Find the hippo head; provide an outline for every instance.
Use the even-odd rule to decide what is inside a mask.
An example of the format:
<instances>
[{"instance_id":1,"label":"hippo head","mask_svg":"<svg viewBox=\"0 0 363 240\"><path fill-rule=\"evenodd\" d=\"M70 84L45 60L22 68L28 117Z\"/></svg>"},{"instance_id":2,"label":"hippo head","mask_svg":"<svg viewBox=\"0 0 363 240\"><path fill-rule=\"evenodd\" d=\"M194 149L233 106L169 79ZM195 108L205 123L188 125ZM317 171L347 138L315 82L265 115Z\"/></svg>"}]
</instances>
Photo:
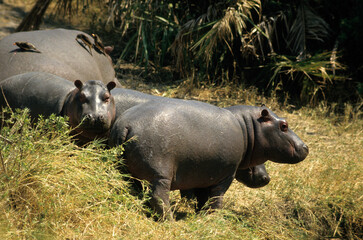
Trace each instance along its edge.
<instances>
[{"instance_id":1,"label":"hippo head","mask_svg":"<svg viewBox=\"0 0 363 240\"><path fill-rule=\"evenodd\" d=\"M307 145L289 128L286 120L279 117L267 108L262 107L255 116L254 127L254 136L255 136L253 153L252 158L252 163L256 160L255 164L261 164L261 162L268 160L278 163L285 163L294 164L304 160L307 156L309 151Z\"/></svg>"},{"instance_id":2,"label":"hippo head","mask_svg":"<svg viewBox=\"0 0 363 240\"><path fill-rule=\"evenodd\" d=\"M237 169L236 176L235 174L235 179L239 182L243 183L245 185L250 188L258 188L262 187L266 185L270 182L270 177L267 172L264 164L261 164L256 166L247 168L248 169Z\"/></svg>"},{"instance_id":3,"label":"hippo head","mask_svg":"<svg viewBox=\"0 0 363 240\"><path fill-rule=\"evenodd\" d=\"M91 140L97 137L102 137L108 134L111 127L115 119L115 104L114 99L110 92L116 85L116 83L112 81L105 86L101 81L91 80L83 84L80 80L76 80L74 83L76 87L70 94L65 104L65 110L64 114L69 117L70 125L75 128L75 131L80 133L81 137Z\"/></svg>"}]
</instances>

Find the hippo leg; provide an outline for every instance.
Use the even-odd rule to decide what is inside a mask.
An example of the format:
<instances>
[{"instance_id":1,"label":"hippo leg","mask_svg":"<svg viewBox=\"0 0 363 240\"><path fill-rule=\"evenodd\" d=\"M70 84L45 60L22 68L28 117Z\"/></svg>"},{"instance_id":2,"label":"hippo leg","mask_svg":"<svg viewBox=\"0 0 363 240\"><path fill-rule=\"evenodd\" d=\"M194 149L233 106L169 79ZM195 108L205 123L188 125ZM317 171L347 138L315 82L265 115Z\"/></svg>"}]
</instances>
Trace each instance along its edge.
<instances>
[{"instance_id":1,"label":"hippo leg","mask_svg":"<svg viewBox=\"0 0 363 240\"><path fill-rule=\"evenodd\" d=\"M151 183L151 198L150 203L153 208L162 218L162 220L172 220L172 214L170 210L169 194L171 183L171 181L167 179L159 179L152 182Z\"/></svg>"},{"instance_id":2,"label":"hippo leg","mask_svg":"<svg viewBox=\"0 0 363 240\"><path fill-rule=\"evenodd\" d=\"M210 207L213 209L218 209L222 208L223 198L223 197L225 193L228 189L232 183L234 176L230 176L217 185L215 186L210 187L209 202Z\"/></svg>"},{"instance_id":3,"label":"hippo leg","mask_svg":"<svg viewBox=\"0 0 363 240\"><path fill-rule=\"evenodd\" d=\"M191 194L191 196L195 195L197 199L197 211L199 211L203 208L219 209L222 208L223 198L224 195L233 181L234 177L229 177L217 185L206 188L200 188L189 190L183 193Z\"/></svg>"},{"instance_id":4,"label":"hippo leg","mask_svg":"<svg viewBox=\"0 0 363 240\"><path fill-rule=\"evenodd\" d=\"M193 189L193 192L195 196L197 199L197 206L196 211L199 212L205 205L208 201L210 193L210 189L208 188L199 188L197 189Z\"/></svg>"},{"instance_id":5,"label":"hippo leg","mask_svg":"<svg viewBox=\"0 0 363 240\"><path fill-rule=\"evenodd\" d=\"M210 189L208 188L194 188L196 189L180 190L180 193L182 198L186 198L188 200L196 199L197 201L197 205L195 210L198 212L200 211L208 200L208 196L210 195Z\"/></svg>"}]
</instances>

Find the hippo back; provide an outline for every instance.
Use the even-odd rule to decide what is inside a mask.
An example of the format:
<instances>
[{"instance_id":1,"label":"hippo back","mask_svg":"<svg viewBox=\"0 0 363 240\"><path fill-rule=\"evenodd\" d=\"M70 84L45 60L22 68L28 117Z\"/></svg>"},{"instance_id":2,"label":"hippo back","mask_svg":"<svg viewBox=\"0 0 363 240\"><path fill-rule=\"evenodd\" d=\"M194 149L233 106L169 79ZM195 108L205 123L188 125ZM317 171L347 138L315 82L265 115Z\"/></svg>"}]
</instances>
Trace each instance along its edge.
<instances>
[{"instance_id":1,"label":"hippo back","mask_svg":"<svg viewBox=\"0 0 363 240\"><path fill-rule=\"evenodd\" d=\"M31 111L31 116L35 117L39 115L48 116L53 113L61 114L62 108L67 95L74 87L73 83L62 78L49 73L39 72L29 72L10 77L0 82L0 106L5 107L8 103L11 108L29 108Z\"/></svg>"},{"instance_id":2,"label":"hippo back","mask_svg":"<svg viewBox=\"0 0 363 240\"><path fill-rule=\"evenodd\" d=\"M128 109L139 104L149 102L147 101L154 100L158 100L171 99L148 94L140 92L135 90L120 88L113 88L111 92L115 100L116 110L116 115L119 116Z\"/></svg>"},{"instance_id":3,"label":"hippo back","mask_svg":"<svg viewBox=\"0 0 363 240\"><path fill-rule=\"evenodd\" d=\"M11 76L27 72L48 72L64 78L71 81L78 79L85 81L92 79L98 79L105 83L115 80L115 73L112 64L107 56L92 49L92 56L89 52L83 45L75 40L77 35L82 32L74 30L57 29L51 30L44 30L25 32L14 33L0 40L0 81L5 79ZM13 42L25 41L33 44L41 52L27 51L23 51L13 44ZM91 36L84 33L87 36L93 41Z\"/></svg>"}]
</instances>

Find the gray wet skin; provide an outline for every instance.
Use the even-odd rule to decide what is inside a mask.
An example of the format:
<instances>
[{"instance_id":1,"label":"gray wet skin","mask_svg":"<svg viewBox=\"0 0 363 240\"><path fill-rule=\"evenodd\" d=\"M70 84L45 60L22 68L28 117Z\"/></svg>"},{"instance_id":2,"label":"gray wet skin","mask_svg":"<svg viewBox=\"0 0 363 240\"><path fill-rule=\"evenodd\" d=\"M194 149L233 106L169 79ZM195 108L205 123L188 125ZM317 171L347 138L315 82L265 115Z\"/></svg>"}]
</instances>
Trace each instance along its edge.
<instances>
[{"instance_id":1,"label":"gray wet skin","mask_svg":"<svg viewBox=\"0 0 363 240\"><path fill-rule=\"evenodd\" d=\"M76 41L76 36L81 33L85 34L93 43L93 38L86 33L74 30L58 29L44 30L14 33L7 36L0 40L0 81L15 75L28 72L45 72L53 74L71 81L78 79L84 81L92 79L96 79L100 80L106 84L111 81L115 81L117 86L121 86L115 77L115 72L111 62L109 56L96 51L92 48L92 56L89 52L88 47L84 47L81 41ZM32 43L40 52L27 51L22 50L12 43L22 41Z\"/></svg>"},{"instance_id":2,"label":"gray wet skin","mask_svg":"<svg viewBox=\"0 0 363 240\"><path fill-rule=\"evenodd\" d=\"M0 95L0 106L5 107L8 103L11 108L29 108L32 118L37 118L38 114L47 117L53 113L55 114L69 117L70 125L75 128L76 132L80 133L80 141L85 142L98 138L107 136L112 125L115 119L115 107L114 100L109 91L115 87L115 83L112 81L105 85L101 81L91 80L84 83L77 79L74 83L52 74L41 72L29 72L13 76L0 82L0 87L2 91Z\"/></svg>"},{"instance_id":3,"label":"gray wet skin","mask_svg":"<svg viewBox=\"0 0 363 240\"><path fill-rule=\"evenodd\" d=\"M279 163L297 163L305 159L308 154L308 147L287 126L287 121L278 117L266 107L236 106L224 109L205 103L170 99L161 101L156 100L137 105L125 111L115 122L112 128L109 141L112 146L118 145L135 138L126 145L124 154L127 168L137 178L149 181L152 187L151 204L156 211L166 218L172 219L170 209L168 193L171 190L178 190L198 189L202 194L197 203L202 206L210 199L209 204L210 208L220 208L222 204L222 198L232 182L237 171L262 164L268 160Z\"/></svg>"}]
</instances>

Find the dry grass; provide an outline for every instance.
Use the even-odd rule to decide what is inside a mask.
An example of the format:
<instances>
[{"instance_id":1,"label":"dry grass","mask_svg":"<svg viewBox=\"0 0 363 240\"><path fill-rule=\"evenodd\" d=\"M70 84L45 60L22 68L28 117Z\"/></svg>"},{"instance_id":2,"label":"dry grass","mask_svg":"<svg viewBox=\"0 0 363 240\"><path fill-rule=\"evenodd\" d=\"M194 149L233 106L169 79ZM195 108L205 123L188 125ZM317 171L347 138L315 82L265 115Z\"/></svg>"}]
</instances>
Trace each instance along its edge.
<instances>
[{"instance_id":1,"label":"dry grass","mask_svg":"<svg viewBox=\"0 0 363 240\"><path fill-rule=\"evenodd\" d=\"M362 121L357 113L350 113L354 120L333 115L327 116L326 108L292 110L288 107L281 108L276 100L259 97L253 90L210 88L191 91L185 97L220 103L221 106L244 103L253 104L264 102L280 115L287 118L291 127L310 146L310 153L307 159L296 165L267 164L267 169L273 179L269 185L260 189L248 189L235 181L225 196L225 208L212 214L203 213L196 215L193 210L193 204L180 199L178 192L171 193L176 218L175 222L156 222L147 214L148 210L142 203L146 198L139 199L130 195L127 184L119 173L113 168L118 149L104 150L96 143L81 149L72 144L67 136L59 131L51 135L50 141L36 140L42 136L37 131L43 132L39 126L37 130L13 131L13 135L8 135L2 130L1 135L12 142L23 141L12 144L1 141L2 162L9 164L13 160L20 168L11 175L2 168L0 175L1 179L0 207L2 214L0 228L1 239L20 239L24 238L47 239L51 238L62 239L161 239L204 239L320 239L330 237L345 239L360 239L363 213L362 196L363 165L362 160ZM171 96L183 96L183 87L166 90L153 85L148 91Z\"/></svg>"}]
</instances>

